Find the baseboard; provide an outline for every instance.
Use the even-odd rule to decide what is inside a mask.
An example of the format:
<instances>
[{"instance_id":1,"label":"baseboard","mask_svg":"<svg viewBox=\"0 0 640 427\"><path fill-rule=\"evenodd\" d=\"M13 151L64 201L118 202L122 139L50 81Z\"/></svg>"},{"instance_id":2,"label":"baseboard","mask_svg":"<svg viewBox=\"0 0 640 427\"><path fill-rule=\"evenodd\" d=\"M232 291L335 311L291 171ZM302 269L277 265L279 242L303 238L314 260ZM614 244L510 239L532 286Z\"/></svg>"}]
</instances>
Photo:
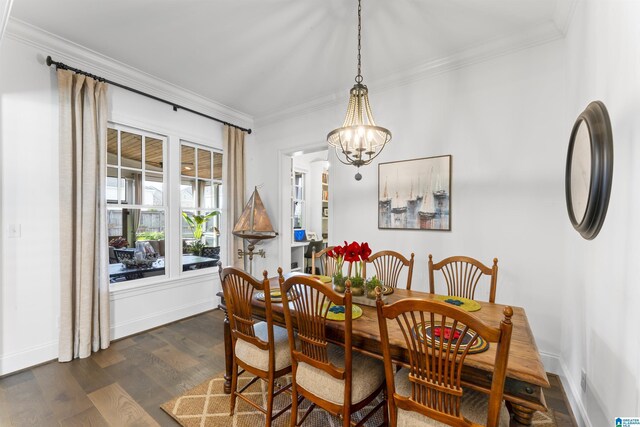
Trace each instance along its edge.
<instances>
[{"instance_id":1,"label":"baseboard","mask_svg":"<svg viewBox=\"0 0 640 427\"><path fill-rule=\"evenodd\" d=\"M540 355L546 372L552 373L560 376L561 374L560 357L557 355L549 353L541 352L540 351Z\"/></svg>"},{"instance_id":2,"label":"baseboard","mask_svg":"<svg viewBox=\"0 0 640 427\"><path fill-rule=\"evenodd\" d=\"M112 325L111 330L111 339L115 340L163 325L169 323L210 310L217 307L217 303L216 298L182 306L163 311L158 312L123 323Z\"/></svg>"},{"instance_id":3,"label":"baseboard","mask_svg":"<svg viewBox=\"0 0 640 427\"><path fill-rule=\"evenodd\" d=\"M562 358L559 358L560 373L558 374L570 405L572 409L576 422L579 427L594 427L588 416L582 397L579 386L570 380L569 370Z\"/></svg>"},{"instance_id":4,"label":"baseboard","mask_svg":"<svg viewBox=\"0 0 640 427\"><path fill-rule=\"evenodd\" d=\"M576 421L579 427L593 427L587 415L578 387L570 381L568 368L561 357L557 355L543 352L540 352L541 358L546 371L553 374L557 375L560 379Z\"/></svg>"},{"instance_id":5,"label":"baseboard","mask_svg":"<svg viewBox=\"0 0 640 427\"><path fill-rule=\"evenodd\" d=\"M56 359L58 355L58 341L52 341L52 342L32 347L22 351L10 354L3 355L0 359L0 376L6 375L17 371L37 365L49 360Z\"/></svg>"}]
</instances>

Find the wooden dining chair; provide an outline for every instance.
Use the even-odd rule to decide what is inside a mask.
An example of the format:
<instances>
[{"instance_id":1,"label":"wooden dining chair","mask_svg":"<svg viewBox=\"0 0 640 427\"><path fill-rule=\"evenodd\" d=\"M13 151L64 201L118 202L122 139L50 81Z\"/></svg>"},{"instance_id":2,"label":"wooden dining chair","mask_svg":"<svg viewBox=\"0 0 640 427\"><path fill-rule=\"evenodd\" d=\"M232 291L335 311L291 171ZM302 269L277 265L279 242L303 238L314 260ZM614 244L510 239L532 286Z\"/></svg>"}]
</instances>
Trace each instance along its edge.
<instances>
[{"instance_id":1,"label":"wooden dining chair","mask_svg":"<svg viewBox=\"0 0 640 427\"><path fill-rule=\"evenodd\" d=\"M389 250L383 250L369 256L368 264L372 264L375 270L375 274L382 284L393 288L397 288L399 283L400 275L405 267L408 267L407 274L407 279L405 288L411 290L412 277L414 261L414 253L412 253L409 259L405 258L401 253Z\"/></svg>"},{"instance_id":2,"label":"wooden dining chair","mask_svg":"<svg viewBox=\"0 0 640 427\"><path fill-rule=\"evenodd\" d=\"M472 314L443 302L411 298L400 300L390 305L385 306L379 290L376 302L385 369L391 426L434 426L443 423L454 426L474 426L485 425L489 427L509 426L509 414L502 400L511 338L513 309L508 306L503 309L504 317L497 328L486 324ZM489 395L462 387L461 382L463 364L470 351L482 339L487 343L496 344L493 372L491 378L491 389ZM396 372L391 359L390 341L405 343L408 352L409 366Z\"/></svg>"},{"instance_id":3,"label":"wooden dining chair","mask_svg":"<svg viewBox=\"0 0 640 427\"><path fill-rule=\"evenodd\" d=\"M231 267L223 268L220 275L229 318L232 341L233 355L230 414L233 415L237 396L266 415L266 426L271 426L272 421L289 409L291 404L273 415L273 403L275 396L290 388L290 384L275 391L275 380L291 372L291 359L289 350L288 335L286 329L273 324L269 283L266 270L263 274L263 280L259 281L241 270ZM266 408L259 406L241 393L258 380L267 382L267 395ZM256 291L263 291L266 317L266 322L257 322L253 319L252 300ZM239 391L237 390L238 376L246 371L256 376Z\"/></svg>"},{"instance_id":4,"label":"wooden dining chair","mask_svg":"<svg viewBox=\"0 0 640 427\"><path fill-rule=\"evenodd\" d=\"M285 321L290 340L290 348L292 364L292 395L291 426L300 426L314 408L318 406L334 415L342 417L343 426L362 426L378 409L382 408L384 421L381 425L387 425L388 417L385 398L380 402L358 422L351 422L351 415L369 405L380 393L385 391L384 380L384 369L381 361L352 350L352 297L349 280L344 295L338 294L312 277L292 276L285 281L281 269L279 269ZM326 334L327 317L331 304L343 307L346 314L344 324L344 347L329 343ZM298 395L311 401L311 405L298 422ZM293 342L294 324L297 328L299 344Z\"/></svg>"},{"instance_id":5,"label":"wooden dining chair","mask_svg":"<svg viewBox=\"0 0 640 427\"><path fill-rule=\"evenodd\" d=\"M328 276L333 276L337 271L337 267L335 259L328 256L327 252L333 249L335 246L329 246L317 252L312 252L312 274L318 274L316 271L316 260L320 261L320 264L322 268L319 273Z\"/></svg>"},{"instance_id":6,"label":"wooden dining chair","mask_svg":"<svg viewBox=\"0 0 640 427\"><path fill-rule=\"evenodd\" d=\"M448 295L474 299L476 288L479 281L483 275L489 276L490 282L490 289L489 302L495 302L497 284L498 268L498 258L493 258L493 267L488 267L476 259L464 256L455 256L449 257L437 263L433 263L432 256L433 255L429 254L429 275L430 293L435 293L434 271L440 270L444 277L447 285Z\"/></svg>"}]
</instances>

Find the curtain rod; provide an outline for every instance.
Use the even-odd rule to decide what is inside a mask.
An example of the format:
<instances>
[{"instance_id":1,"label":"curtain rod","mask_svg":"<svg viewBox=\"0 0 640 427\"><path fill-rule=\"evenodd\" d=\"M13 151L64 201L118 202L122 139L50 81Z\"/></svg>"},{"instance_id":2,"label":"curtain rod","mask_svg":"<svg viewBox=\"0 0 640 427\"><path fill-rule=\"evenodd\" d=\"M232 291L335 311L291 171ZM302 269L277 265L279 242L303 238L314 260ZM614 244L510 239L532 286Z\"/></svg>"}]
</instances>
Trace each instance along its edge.
<instances>
[{"instance_id":1,"label":"curtain rod","mask_svg":"<svg viewBox=\"0 0 640 427\"><path fill-rule=\"evenodd\" d=\"M70 70L75 73L87 76L96 80L104 82L109 84L155 100L172 106L174 111L178 111L178 109L184 110L189 112L241 130L251 134L252 130L235 125L217 118L194 110L141 91L109 80L67 65L63 63L52 60L51 56L47 56L46 63L49 67L53 65L58 69Z\"/></svg>"}]
</instances>

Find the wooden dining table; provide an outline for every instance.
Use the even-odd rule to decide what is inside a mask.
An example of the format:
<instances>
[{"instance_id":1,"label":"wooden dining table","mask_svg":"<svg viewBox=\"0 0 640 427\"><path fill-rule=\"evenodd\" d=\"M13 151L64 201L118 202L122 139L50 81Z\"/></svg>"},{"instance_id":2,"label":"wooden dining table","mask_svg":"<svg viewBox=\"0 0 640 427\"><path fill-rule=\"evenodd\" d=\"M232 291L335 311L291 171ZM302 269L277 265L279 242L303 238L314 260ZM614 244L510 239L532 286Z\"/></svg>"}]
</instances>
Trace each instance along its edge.
<instances>
[{"instance_id":1,"label":"wooden dining table","mask_svg":"<svg viewBox=\"0 0 640 427\"><path fill-rule=\"evenodd\" d=\"M550 386L543 364L527 319L524 308L512 306L514 313L512 317L513 329L504 392L504 398L508 408L518 422L524 425L531 425L533 414L536 410L546 411L543 389ZM382 359L382 349L376 307L361 305L363 315L352 322L352 345L353 349L377 358ZM495 356L495 346L491 345L486 352L467 355L464 363L462 382L466 387L489 393L491 385ZM219 308L225 312L224 336L225 344L225 392L230 393L233 351L228 318L223 293L218 292L221 302ZM389 338L392 357L395 363L406 365L409 359L405 342L398 327L389 322ZM488 325L498 326L503 317L504 305L478 301L481 309L472 313ZM395 289L393 293L386 297L385 303L389 304L404 298L436 299L437 295L413 290ZM344 321L327 321L327 337L329 341L344 345ZM285 326L282 303L272 302L273 319L276 324ZM264 320L265 313L264 302L257 299L254 294L252 304L255 318ZM279 288L277 278L271 278L270 282L271 288Z\"/></svg>"}]
</instances>

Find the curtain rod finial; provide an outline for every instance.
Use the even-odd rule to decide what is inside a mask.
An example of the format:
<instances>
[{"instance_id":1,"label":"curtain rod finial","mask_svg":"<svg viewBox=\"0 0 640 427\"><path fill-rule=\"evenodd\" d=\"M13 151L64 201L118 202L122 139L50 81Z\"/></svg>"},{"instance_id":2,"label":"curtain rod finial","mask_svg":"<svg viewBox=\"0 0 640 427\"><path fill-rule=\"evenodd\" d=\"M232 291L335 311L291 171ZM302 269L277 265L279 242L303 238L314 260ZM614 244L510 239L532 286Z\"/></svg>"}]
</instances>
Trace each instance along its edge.
<instances>
[{"instance_id":1,"label":"curtain rod finial","mask_svg":"<svg viewBox=\"0 0 640 427\"><path fill-rule=\"evenodd\" d=\"M46 58L46 62L47 66L51 66L53 62L51 56L47 56Z\"/></svg>"},{"instance_id":2,"label":"curtain rod finial","mask_svg":"<svg viewBox=\"0 0 640 427\"><path fill-rule=\"evenodd\" d=\"M248 129L247 132L249 134L253 133L252 132L252 129Z\"/></svg>"}]
</instances>

